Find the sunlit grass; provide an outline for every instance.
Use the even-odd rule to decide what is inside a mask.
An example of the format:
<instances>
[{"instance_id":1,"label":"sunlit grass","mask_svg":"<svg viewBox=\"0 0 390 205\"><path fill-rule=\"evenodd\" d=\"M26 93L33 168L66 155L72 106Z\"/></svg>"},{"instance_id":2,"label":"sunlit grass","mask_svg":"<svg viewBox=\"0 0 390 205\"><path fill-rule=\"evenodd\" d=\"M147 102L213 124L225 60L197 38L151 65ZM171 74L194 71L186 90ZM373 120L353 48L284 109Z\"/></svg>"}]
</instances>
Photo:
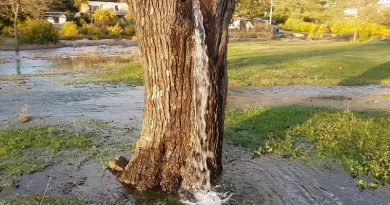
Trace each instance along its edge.
<instances>
[{"instance_id":1,"label":"sunlit grass","mask_svg":"<svg viewBox=\"0 0 390 205\"><path fill-rule=\"evenodd\" d=\"M390 40L378 41L364 43L336 42L318 42L314 41L294 42L277 42L273 41L269 42L233 43L229 46L228 70L229 78L229 83L231 87L263 86L284 85L355 85L378 84L390 84L390 55L387 54L390 49Z\"/></svg>"},{"instance_id":2,"label":"sunlit grass","mask_svg":"<svg viewBox=\"0 0 390 205\"><path fill-rule=\"evenodd\" d=\"M240 87L257 86L313 85L347 85L390 84L390 55L388 54L390 49L390 40L375 40L363 43L320 41L311 41L291 42L285 41L243 42L236 42L229 44L228 59L228 67L229 87L234 88ZM100 73L87 81L95 82L116 83L120 82L134 85L141 85L143 81L142 67L138 61L124 66L117 70Z\"/></svg>"},{"instance_id":3,"label":"sunlit grass","mask_svg":"<svg viewBox=\"0 0 390 205\"><path fill-rule=\"evenodd\" d=\"M244 146L258 153L266 153L273 152L283 156L306 160L313 160L332 159L340 162L351 175L356 176L370 175L375 183L390 184L390 113L370 112L371 111L361 112L343 111L295 107L285 107L283 108L261 108L241 110L233 110L228 112L226 118L226 138L234 144Z\"/></svg>"}]
</instances>

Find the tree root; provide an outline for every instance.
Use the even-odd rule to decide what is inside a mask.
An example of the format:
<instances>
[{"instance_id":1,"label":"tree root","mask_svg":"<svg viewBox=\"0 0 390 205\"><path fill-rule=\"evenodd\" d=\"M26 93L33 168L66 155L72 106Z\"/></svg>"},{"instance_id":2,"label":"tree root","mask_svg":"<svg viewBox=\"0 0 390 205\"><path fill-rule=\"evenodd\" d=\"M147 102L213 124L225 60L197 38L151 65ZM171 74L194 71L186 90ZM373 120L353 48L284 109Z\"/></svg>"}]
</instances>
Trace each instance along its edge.
<instances>
[{"instance_id":1,"label":"tree root","mask_svg":"<svg viewBox=\"0 0 390 205\"><path fill-rule=\"evenodd\" d=\"M122 156L118 156L113 160L107 163L107 169L113 173L113 174L117 175L123 172L124 171L126 166L129 162L129 160Z\"/></svg>"}]
</instances>

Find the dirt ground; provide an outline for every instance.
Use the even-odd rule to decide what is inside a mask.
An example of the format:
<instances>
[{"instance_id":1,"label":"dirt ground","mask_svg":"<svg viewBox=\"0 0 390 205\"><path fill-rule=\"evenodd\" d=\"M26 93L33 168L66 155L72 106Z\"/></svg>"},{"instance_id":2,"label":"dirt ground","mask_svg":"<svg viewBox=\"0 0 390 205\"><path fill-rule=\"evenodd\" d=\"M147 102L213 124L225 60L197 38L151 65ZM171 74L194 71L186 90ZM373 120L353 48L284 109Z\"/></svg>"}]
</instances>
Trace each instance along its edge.
<instances>
[{"instance_id":1,"label":"dirt ground","mask_svg":"<svg viewBox=\"0 0 390 205\"><path fill-rule=\"evenodd\" d=\"M167 204L167 197L157 193L140 194L132 192L120 185L112 175L104 169L103 161L119 154L130 157L130 150L119 148L118 144L130 144L136 141L141 126L143 110L143 87L131 87L124 85L97 85L93 84L65 85L61 81L82 77L83 74L73 73L66 74L38 75L29 74L24 82L18 82L6 80L0 81L0 128L26 127L36 125L63 125L71 130L84 130L91 131L104 142L95 149L110 154L99 158L89 151L73 153L67 152L62 160L51 165L42 171L21 176L16 182L18 188L0 190L0 199L12 198L18 194L27 195L44 194L49 177L51 177L48 195L78 197L90 204ZM224 174L219 182L220 190L234 194L228 204L305 204L390 205L390 187L381 187L376 190L368 190L360 191L356 186L356 180L351 178L348 174L338 169L326 169L277 156L267 155L253 159L248 151L225 142L224 146ZM359 88L351 87L299 87L249 88L229 91L229 108L259 106L284 106L293 104L336 108L369 109L373 108L390 110L390 104L388 98L390 87L368 86ZM29 114L33 116L33 120L27 124L22 124L15 119L21 108L27 104Z\"/></svg>"}]
</instances>

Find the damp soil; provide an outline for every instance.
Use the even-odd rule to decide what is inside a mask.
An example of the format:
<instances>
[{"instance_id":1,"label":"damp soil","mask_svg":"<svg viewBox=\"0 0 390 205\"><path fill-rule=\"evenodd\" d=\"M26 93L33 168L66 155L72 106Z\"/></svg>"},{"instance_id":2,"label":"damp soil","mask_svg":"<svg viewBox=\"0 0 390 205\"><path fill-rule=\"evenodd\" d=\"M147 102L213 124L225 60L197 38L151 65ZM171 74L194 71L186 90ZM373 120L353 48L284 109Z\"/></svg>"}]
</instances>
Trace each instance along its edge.
<instances>
[{"instance_id":1,"label":"damp soil","mask_svg":"<svg viewBox=\"0 0 390 205\"><path fill-rule=\"evenodd\" d=\"M0 192L0 200L14 197L18 195L42 195L45 191L49 178L51 178L47 194L81 198L87 204L172 204L179 203L177 197L153 193L140 194L126 188L116 181L115 177L104 168L104 161L119 155L131 157L131 150L120 145L135 143L140 132L143 110L143 87L130 87L126 85L91 84L75 85L65 85L60 82L76 78L83 78L84 73L54 73L50 75L34 75L40 68L26 76L23 82L11 80L0 80L0 128L22 128L35 125L63 125L73 131L91 131L100 142L95 151L71 152L64 153L64 158L38 172L24 175L16 179L14 188L2 188ZM356 186L356 180L340 169L327 169L306 163L271 155L266 155L253 159L248 151L225 142L224 147L224 174L220 180L218 190L234 194L228 203L233 204L347 204L355 205L378 204L388 205L390 201L390 187L380 187L376 190L368 190L360 191ZM228 100L229 108L238 108L262 106L278 106L299 105L338 108L390 110L389 100L390 88L381 86L349 87L331 87L296 86L288 87L248 88L230 91ZM26 124L19 123L16 118L20 111L26 104L33 120ZM0 75L12 75L5 72ZM104 155L96 154L96 150Z\"/></svg>"}]
</instances>

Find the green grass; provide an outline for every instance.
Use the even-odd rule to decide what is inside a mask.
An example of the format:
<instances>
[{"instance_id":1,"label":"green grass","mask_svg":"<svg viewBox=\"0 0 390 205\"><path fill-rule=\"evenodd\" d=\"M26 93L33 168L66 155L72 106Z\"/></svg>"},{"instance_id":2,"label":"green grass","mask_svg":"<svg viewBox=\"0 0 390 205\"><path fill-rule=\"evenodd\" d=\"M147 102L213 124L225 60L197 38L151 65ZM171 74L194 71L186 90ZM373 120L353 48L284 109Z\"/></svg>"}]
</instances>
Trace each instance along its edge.
<instances>
[{"instance_id":1,"label":"green grass","mask_svg":"<svg viewBox=\"0 0 390 205\"><path fill-rule=\"evenodd\" d=\"M41 170L57 160L59 158L58 153L63 150L80 149L86 149L95 146L89 134L79 133L73 133L65 131L57 127L51 126L38 126L25 129L16 129L0 130L0 181L4 182L20 175L35 172Z\"/></svg>"},{"instance_id":2,"label":"green grass","mask_svg":"<svg viewBox=\"0 0 390 205\"><path fill-rule=\"evenodd\" d=\"M122 66L119 70L108 71L100 73L87 80L88 82L99 83L121 83L119 82L125 83L131 85L142 85L143 83L143 71L141 65L138 63L134 62L134 63L127 64Z\"/></svg>"},{"instance_id":3,"label":"green grass","mask_svg":"<svg viewBox=\"0 0 390 205\"><path fill-rule=\"evenodd\" d=\"M325 109L321 109L294 107L284 107L282 108L261 108L241 110L232 110L227 112L226 119L226 138L234 144L243 146L250 149L258 154L273 152L282 156L314 161L331 159L338 162L355 177L368 175L377 183L390 184L390 114L370 111L363 112L341 111Z\"/></svg>"},{"instance_id":4,"label":"green grass","mask_svg":"<svg viewBox=\"0 0 390 205\"><path fill-rule=\"evenodd\" d=\"M235 42L229 44L228 63L229 86L233 88L253 86L296 85L356 85L379 84L390 84L390 55L388 54L390 49L390 40L375 40L363 43L311 41L293 42L272 41L256 42ZM137 62L123 67L119 70L102 73L92 79L91 82L102 82L115 83L122 82L139 85L142 84L143 75L141 66Z\"/></svg>"},{"instance_id":5,"label":"green grass","mask_svg":"<svg viewBox=\"0 0 390 205\"><path fill-rule=\"evenodd\" d=\"M280 42L274 41L266 42L234 43L230 44L229 48L228 69L230 87L264 86L283 85L355 85L378 84L390 84L390 55L386 54L390 51L390 40L377 40L364 43L334 42L307 41L299 42Z\"/></svg>"}]
</instances>

